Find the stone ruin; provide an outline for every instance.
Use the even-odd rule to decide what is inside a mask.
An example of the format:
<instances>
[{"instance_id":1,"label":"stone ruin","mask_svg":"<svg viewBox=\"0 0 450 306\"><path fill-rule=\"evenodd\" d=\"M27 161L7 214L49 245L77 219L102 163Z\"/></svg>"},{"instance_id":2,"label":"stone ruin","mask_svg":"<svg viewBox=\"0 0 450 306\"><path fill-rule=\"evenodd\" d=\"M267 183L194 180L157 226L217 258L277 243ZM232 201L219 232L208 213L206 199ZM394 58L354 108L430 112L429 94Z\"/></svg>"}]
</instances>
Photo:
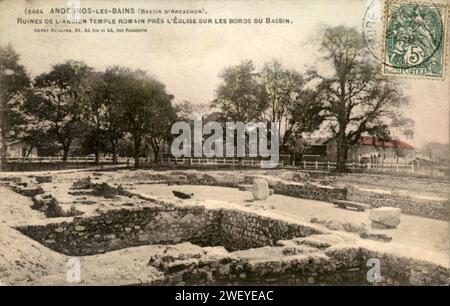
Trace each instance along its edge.
<instances>
[{"instance_id":1,"label":"stone ruin","mask_svg":"<svg viewBox=\"0 0 450 306\"><path fill-rule=\"evenodd\" d=\"M209 208L208 203L194 203L187 200L175 203L147 198L126 190L119 185L115 187L105 182L96 183L84 178L77 186L79 191L89 191L92 196L105 197L105 192L114 196L129 196L142 201L141 205L98 212L89 215L46 222L45 224L32 224L16 226L17 230L56 252L70 256L96 255L136 246L155 245L166 246L163 254L149 256L148 264L162 272L163 276L147 284L282 284L286 285L337 284L366 284L366 259L383 255L383 269L386 273L380 284L448 284L448 267L398 254L392 249L383 247L390 238L386 234L372 234L365 225L358 226L315 218L306 224L262 211L253 211L246 208L232 208L224 206ZM400 214L391 210L382 209L370 216L371 220L389 227L398 225ZM35 205L55 215L64 216L57 208L57 201L50 195L44 193L34 196ZM270 194L268 181L255 178L252 191L256 199L266 200ZM172 249L185 244L191 245L185 252L171 253ZM327 196L334 193L332 188L324 187ZM278 184L273 185L278 191L286 190ZM179 176L175 183L186 181ZM313 186L314 193L321 189ZM324 196L312 193L313 197Z\"/></svg>"}]
</instances>

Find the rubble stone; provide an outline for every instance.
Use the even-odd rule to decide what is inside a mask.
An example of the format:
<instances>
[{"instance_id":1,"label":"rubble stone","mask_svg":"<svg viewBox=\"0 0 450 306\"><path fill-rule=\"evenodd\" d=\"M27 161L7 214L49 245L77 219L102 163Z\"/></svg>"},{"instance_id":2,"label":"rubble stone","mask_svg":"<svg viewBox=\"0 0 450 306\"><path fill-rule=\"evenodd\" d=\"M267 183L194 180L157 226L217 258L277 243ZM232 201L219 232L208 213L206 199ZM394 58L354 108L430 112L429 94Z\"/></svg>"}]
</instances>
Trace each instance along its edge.
<instances>
[{"instance_id":1,"label":"rubble stone","mask_svg":"<svg viewBox=\"0 0 450 306\"><path fill-rule=\"evenodd\" d=\"M39 184L46 183L51 183L52 181L52 176L50 175L43 175L41 176L36 176L35 179Z\"/></svg>"},{"instance_id":2,"label":"rubble stone","mask_svg":"<svg viewBox=\"0 0 450 306\"><path fill-rule=\"evenodd\" d=\"M72 189L78 190L79 189L90 189L91 187L91 179L88 175L88 177L86 177L74 182L71 188Z\"/></svg>"}]
</instances>

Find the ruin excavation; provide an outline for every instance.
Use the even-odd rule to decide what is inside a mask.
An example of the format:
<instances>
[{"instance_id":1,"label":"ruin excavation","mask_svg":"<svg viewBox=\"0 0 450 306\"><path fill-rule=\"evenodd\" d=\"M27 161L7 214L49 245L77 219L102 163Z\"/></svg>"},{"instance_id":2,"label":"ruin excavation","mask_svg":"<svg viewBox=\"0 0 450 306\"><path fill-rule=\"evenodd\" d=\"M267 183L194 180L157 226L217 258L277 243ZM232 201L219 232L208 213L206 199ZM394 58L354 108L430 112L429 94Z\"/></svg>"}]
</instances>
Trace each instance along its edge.
<instances>
[{"instance_id":1,"label":"ruin excavation","mask_svg":"<svg viewBox=\"0 0 450 306\"><path fill-rule=\"evenodd\" d=\"M245 171L186 171L118 170L101 172L77 171L39 173L3 174L1 178L2 210L0 217L0 278L4 284L57 285L65 282L68 262L75 258L81 263L82 285L185 285L212 284L325 285L348 284L367 285L368 259L381 258L381 278L375 285L440 285L449 283L447 201L435 198L419 199L411 194L390 193L351 183L352 176L313 178L308 173L273 170ZM393 202L399 207L384 207ZM358 206L363 200L366 205Z\"/></svg>"}]
</instances>

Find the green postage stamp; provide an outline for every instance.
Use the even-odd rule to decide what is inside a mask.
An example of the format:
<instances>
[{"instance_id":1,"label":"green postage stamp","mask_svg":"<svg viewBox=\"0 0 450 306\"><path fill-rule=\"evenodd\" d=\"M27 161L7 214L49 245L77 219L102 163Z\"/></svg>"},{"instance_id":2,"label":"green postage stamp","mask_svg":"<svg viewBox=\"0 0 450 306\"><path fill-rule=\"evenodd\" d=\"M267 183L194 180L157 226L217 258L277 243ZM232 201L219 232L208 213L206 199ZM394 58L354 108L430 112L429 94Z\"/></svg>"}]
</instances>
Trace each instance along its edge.
<instances>
[{"instance_id":1,"label":"green postage stamp","mask_svg":"<svg viewBox=\"0 0 450 306\"><path fill-rule=\"evenodd\" d=\"M387 75L398 75L423 78L438 79L444 79L446 71L447 43L447 22L448 8L446 4L442 3L385 0L384 23L382 56L384 57L383 73Z\"/></svg>"}]
</instances>

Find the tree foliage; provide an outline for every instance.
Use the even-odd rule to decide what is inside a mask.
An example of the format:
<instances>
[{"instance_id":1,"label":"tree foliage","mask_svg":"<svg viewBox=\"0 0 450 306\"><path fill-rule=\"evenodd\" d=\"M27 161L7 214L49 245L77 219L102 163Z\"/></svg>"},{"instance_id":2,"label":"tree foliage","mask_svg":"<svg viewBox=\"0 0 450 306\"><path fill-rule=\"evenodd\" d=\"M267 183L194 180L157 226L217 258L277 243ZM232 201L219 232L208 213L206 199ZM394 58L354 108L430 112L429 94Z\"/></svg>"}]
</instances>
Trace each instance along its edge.
<instances>
[{"instance_id":1,"label":"tree foliage","mask_svg":"<svg viewBox=\"0 0 450 306\"><path fill-rule=\"evenodd\" d=\"M238 65L226 68L220 75L222 82L216 92L216 98L212 103L212 107L219 107L222 111L223 119L234 121L248 122L261 119L262 114L266 107L266 101L264 97L265 93L263 87L257 80L258 75L255 71L255 67L252 61L247 60Z\"/></svg>"},{"instance_id":2,"label":"tree foliage","mask_svg":"<svg viewBox=\"0 0 450 306\"><path fill-rule=\"evenodd\" d=\"M139 168L139 160L144 141L148 140L156 156L160 150L161 146L170 136L170 127L176 120L176 114L171 103L173 96L167 93L164 85L155 79L147 75L144 71L138 70L134 71L123 67L113 67L106 72L109 79L115 85L115 90L110 93L110 98L120 105L121 112L126 131L130 133L132 137L134 145L134 152L135 166Z\"/></svg>"},{"instance_id":3,"label":"tree foliage","mask_svg":"<svg viewBox=\"0 0 450 306\"><path fill-rule=\"evenodd\" d=\"M278 134L283 136L281 143L281 147L286 151L293 153L293 150L298 144L297 138L301 138L301 134L297 126L293 125L292 114L296 101L304 95L305 89L305 80L302 74L294 70L284 68L279 61L272 61L265 64L261 73L261 83L264 89L265 107L264 118L269 121L274 122L278 122Z\"/></svg>"},{"instance_id":4,"label":"tree foliage","mask_svg":"<svg viewBox=\"0 0 450 306\"><path fill-rule=\"evenodd\" d=\"M20 57L10 44L6 46L0 46L0 115L0 124L2 143L2 149L8 139L12 139L23 136L23 132L16 128L24 123L25 119L22 113L20 112L19 107L22 102L29 93L31 86L31 81L24 67L20 63Z\"/></svg>"},{"instance_id":5,"label":"tree foliage","mask_svg":"<svg viewBox=\"0 0 450 306\"><path fill-rule=\"evenodd\" d=\"M45 124L49 134L54 137L63 152L63 160L67 159L70 148L74 139L78 136L82 134L83 128L82 120L83 118L83 100L85 92L86 81L92 72L92 68L82 62L72 61L67 61L64 63L55 65L50 72L41 74L36 77L34 83L34 92L24 105L24 109L25 113L30 115L33 119L41 124ZM36 126L31 126L32 131L36 129Z\"/></svg>"}]
</instances>

